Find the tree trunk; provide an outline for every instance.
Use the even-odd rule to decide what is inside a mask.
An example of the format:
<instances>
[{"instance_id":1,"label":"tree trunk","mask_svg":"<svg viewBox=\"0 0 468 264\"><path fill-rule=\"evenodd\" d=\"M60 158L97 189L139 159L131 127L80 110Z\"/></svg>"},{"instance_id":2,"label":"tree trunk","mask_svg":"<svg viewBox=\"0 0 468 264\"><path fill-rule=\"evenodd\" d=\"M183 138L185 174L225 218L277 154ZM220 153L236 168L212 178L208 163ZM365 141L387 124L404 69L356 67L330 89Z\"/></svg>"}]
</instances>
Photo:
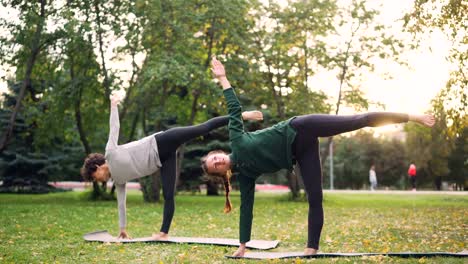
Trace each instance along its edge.
<instances>
[{"instance_id":1,"label":"tree trunk","mask_svg":"<svg viewBox=\"0 0 468 264\"><path fill-rule=\"evenodd\" d=\"M207 192L207 196L218 196L219 194L218 188L218 184L212 181L208 181L206 182Z\"/></svg>"},{"instance_id":2,"label":"tree trunk","mask_svg":"<svg viewBox=\"0 0 468 264\"><path fill-rule=\"evenodd\" d=\"M335 115L338 115L342 97L342 90L348 67L347 65L347 61L350 56L349 57L349 52L351 48L352 41L361 24L359 24L357 28L352 32L350 39L347 44L347 45L343 62L341 67L342 71L340 78L339 92L338 99L336 105L336 110ZM325 151L324 152L324 156L328 157L328 161L334 158L330 155L330 150L333 146L332 145L333 141L333 137L329 137L327 143L327 147ZM321 165L323 168L324 164L324 163L327 159L322 159L321 161ZM330 176L331 178L333 173L333 169L331 166L330 168ZM330 185L333 186L333 182L330 182Z\"/></svg>"},{"instance_id":3,"label":"tree trunk","mask_svg":"<svg viewBox=\"0 0 468 264\"><path fill-rule=\"evenodd\" d=\"M84 130L81 117L81 109L80 109L82 93L82 88L80 85L78 88L78 92L77 97L75 101L74 108L75 119L80 139L84 148L84 151L86 155L90 154L92 151L86 136L86 132ZM77 88L74 85L75 81L74 62L74 58L72 54L69 55L70 61L70 67L71 89L74 90Z\"/></svg>"},{"instance_id":4,"label":"tree trunk","mask_svg":"<svg viewBox=\"0 0 468 264\"><path fill-rule=\"evenodd\" d=\"M297 163L294 167L293 171L288 171L286 176L288 180L288 185L290 189L292 199L295 200L299 198L300 194L299 176L301 175L300 173L300 169L298 164Z\"/></svg>"},{"instance_id":5,"label":"tree trunk","mask_svg":"<svg viewBox=\"0 0 468 264\"><path fill-rule=\"evenodd\" d=\"M157 171L157 172L150 175L146 177L140 178L139 181L141 186L141 190L143 194L144 201L147 202L151 203L155 203L160 201L160 191L161 187L160 178L160 171Z\"/></svg>"},{"instance_id":6,"label":"tree trunk","mask_svg":"<svg viewBox=\"0 0 468 264\"><path fill-rule=\"evenodd\" d=\"M151 202L153 202L155 203L160 201L160 194L161 184L160 175L160 171L159 171L155 173L154 173L150 176L151 178Z\"/></svg>"},{"instance_id":7,"label":"tree trunk","mask_svg":"<svg viewBox=\"0 0 468 264\"><path fill-rule=\"evenodd\" d=\"M16 104L13 111L6 130L0 142L0 153L2 153L6 148L14 129L16 118L20 110L21 104L24 98L27 87L30 86L31 80L31 76L33 68L41 47L40 41L41 41L42 32L45 20L45 12L46 0L40 0L41 4L40 19L37 25L34 35L32 43L31 52L31 56L28 58L26 71L25 75L20 91L16 100Z\"/></svg>"},{"instance_id":8,"label":"tree trunk","mask_svg":"<svg viewBox=\"0 0 468 264\"><path fill-rule=\"evenodd\" d=\"M100 2L99 0L95 0L94 3L95 13L96 17L97 31L97 36L102 67L102 71L104 78L104 83L103 83L105 91L105 99L106 105L110 106L110 83L107 70L105 61L103 48L104 44L103 43L103 39L102 35L103 31L101 25L101 23Z\"/></svg>"}]
</instances>

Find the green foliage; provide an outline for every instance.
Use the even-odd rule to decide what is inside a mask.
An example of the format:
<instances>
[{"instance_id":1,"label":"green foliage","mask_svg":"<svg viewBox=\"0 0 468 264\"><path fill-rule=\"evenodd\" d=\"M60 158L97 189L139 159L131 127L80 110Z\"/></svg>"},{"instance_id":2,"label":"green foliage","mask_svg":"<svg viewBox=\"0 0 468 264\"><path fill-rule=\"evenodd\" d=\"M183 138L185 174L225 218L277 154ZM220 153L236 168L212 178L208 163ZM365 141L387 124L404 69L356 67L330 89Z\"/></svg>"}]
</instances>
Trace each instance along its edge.
<instances>
[{"instance_id":1,"label":"green foliage","mask_svg":"<svg viewBox=\"0 0 468 264\"><path fill-rule=\"evenodd\" d=\"M348 5L344 5L338 9L337 21L333 26L335 33L331 35L331 44L327 46L324 67L337 72L337 78L340 84L334 111L338 114L341 106L348 106L358 110L363 110L368 109L370 103L366 98L360 88L362 74L376 69L376 61L381 60L390 59L403 65L404 63L399 56L405 46L403 40L399 37L389 33L389 28L378 21L379 10L369 8L366 1L358 0L354 0Z\"/></svg>"},{"instance_id":2,"label":"green foliage","mask_svg":"<svg viewBox=\"0 0 468 264\"><path fill-rule=\"evenodd\" d=\"M402 189L405 187L404 182L400 182L406 180L406 173L409 162L404 144L397 140L391 140L379 137L375 138L371 132L360 131L348 137L344 136L336 137L336 142L334 150L334 173L335 179L334 183L337 189L360 189L369 187L369 170L371 165L375 165L378 182L378 188L393 188ZM324 186L329 186L329 181L328 162L323 170L324 178Z\"/></svg>"},{"instance_id":3,"label":"green foliage","mask_svg":"<svg viewBox=\"0 0 468 264\"><path fill-rule=\"evenodd\" d=\"M414 34L418 43L425 40L425 32L434 32L437 28L444 33L450 41L451 47L448 60L456 67L451 73L445 87L441 87L440 93L436 96L435 100L438 101L436 108L442 107L447 116L445 121L448 128L448 132L454 136L454 134L461 134L464 128L467 124L468 86L468 68L466 64L468 57L467 37L468 25L466 22L466 15L468 12L468 5L465 0L451 0L439 1L432 0L428 1L415 1L413 9L404 15L405 29Z\"/></svg>"},{"instance_id":4,"label":"green foliage","mask_svg":"<svg viewBox=\"0 0 468 264\"><path fill-rule=\"evenodd\" d=\"M245 110L262 109L266 120L260 125L251 123L251 130L260 129L295 115L314 113L330 113L334 108L319 87L311 87L309 82L316 72L326 69L336 71L342 84L336 109L345 104L359 110L368 109L369 103L360 88L362 71L375 70L374 59L390 59L400 62L399 53L406 46L395 36L388 34L386 26L376 21L378 12L368 7L365 1L352 1L350 5L342 6L334 1L285 1L285 5L275 2L236 0L231 1L161 0L137 1L66 1L62 4L45 0L45 16L41 18L41 1L2 1L3 5L17 12L18 19L0 20L0 29L7 33L0 38L0 57L7 66L16 66L10 85L12 92L4 97L0 115L1 128L5 128L21 82L28 76L26 64L34 57L34 66L30 75L31 80L18 117L8 160L3 158L1 171L18 156L29 160L45 156L47 161L38 171L43 171L48 180L79 180L79 168L85 155L91 152L103 152L108 134L109 92L124 90L126 94L120 109L120 143L128 142L170 127L198 124L214 116L227 114L221 90L212 80L209 69L211 56L216 55L225 62L229 78L236 87ZM466 66L466 51L456 47L450 58L461 65L437 99L437 113L446 113L445 124L436 130L438 134L444 132L444 140L417 129L409 136L410 156L418 157L422 174L429 179L442 175L458 179L462 164L457 158L462 152L457 146L466 123ZM343 179L343 186L357 188L365 183L370 157L378 157L385 176L383 183L391 185L399 176L405 151L398 151L401 146L395 142L382 142L363 148L362 157L350 153L346 157L346 146L355 148L368 142L357 139L336 147L341 153L338 161L340 177L351 177L355 183ZM228 149L226 130L221 129L202 139L196 139L183 148L180 155L183 160L179 179L181 184L196 185L203 182L198 164L199 157L214 148ZM420 18L418 28L450 26L452 39L458 41L466 25L461 23L466 6L459 1L447 1L440 10L441 17L430 16L426 5L435 1L416 1L417 12L407 20ZM122 60L131 61L129 72L110 66ZM284 172L266 177L279 183L284 182ZM36 44L34 34L40 25L44 27ZM33 43L39 46L38 54L32 54ZM340 42L329 42L328 38L339 38ZM360 166L351 166L358 161Z\"/></svg>"},{"instance_id":5,"label":"green foliage","mask_svg":"<svg viewBox=\"0 0 468 264\"><path fill-rule=\"evenodd\" d=\"M463 131L461 136L456 139L454 143L455 145L454 149L452 150L448 159L448 164L450 172L448 176L449 179L455 181L459 187L464 188L468 186L467 178L466 176L468 172L468 128L465 127Z\"/></svg>"}]
</instances>

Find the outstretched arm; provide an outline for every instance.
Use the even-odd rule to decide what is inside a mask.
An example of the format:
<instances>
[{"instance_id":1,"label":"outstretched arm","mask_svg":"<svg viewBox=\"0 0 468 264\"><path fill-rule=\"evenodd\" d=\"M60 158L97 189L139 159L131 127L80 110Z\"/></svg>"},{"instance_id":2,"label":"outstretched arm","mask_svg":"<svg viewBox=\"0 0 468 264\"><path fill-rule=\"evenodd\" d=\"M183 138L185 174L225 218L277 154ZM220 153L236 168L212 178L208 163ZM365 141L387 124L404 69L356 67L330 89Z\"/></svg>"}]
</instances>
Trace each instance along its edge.
<instances>
[{"instance_id":1,"label":"outstretched arm","mask_svg":"<svg viewBox=\"0 0 468 264\"><path fill-rule=\"evenodd\" d=\"M223 93L227 103L228 112L229 116L229 136L231 141L242 136L244 133L244 129L242 117L242 108L238 99L226 76L226 71L225 73L224 66L213 56L212 63L212 71L215 76L220 82L220 83L223 88Z\"/></svg>"},{"instance_id":2,"label":"outstretched arm","mask_svg":"<svg viewBox=\"0 0 468 264\"><path fill-rule=\"evenodd\" d=\"M132 238L127 234L126 229L126 184L115 184L117 193L118 208L119 218L119 223L120 231L119 238L124 238L122 239L128 238Z\"/></svg>"},{"instance_id":3,"label":"outstretched arm","mask_svg":"<svg viewBox=\"0 0 468 264\"><path fill-rule=\"evenodd\" d=\"M121 100L121 99L118 95L114 94L110 96L111 104L111 110L109 122L109 138L106 146L106 150L111 149L117 147L118 143L119 133L120 124L119 120L118 107L117 107Z\"/></svg>"},{"instance_id":4,"label":"outstretched arm","mask_svg":"<svg viewBox=\"0 0 468 264\"><path fill-rule=\"evenodd\" d=\"M240 244L239 248L237 250L233 255L243 257L246 249L246 243L250 241L253 216L253 211L255 188L255 180L239 174L238 178L241 195L240 218L239 224Z\"/></svg>"}]
</instances>

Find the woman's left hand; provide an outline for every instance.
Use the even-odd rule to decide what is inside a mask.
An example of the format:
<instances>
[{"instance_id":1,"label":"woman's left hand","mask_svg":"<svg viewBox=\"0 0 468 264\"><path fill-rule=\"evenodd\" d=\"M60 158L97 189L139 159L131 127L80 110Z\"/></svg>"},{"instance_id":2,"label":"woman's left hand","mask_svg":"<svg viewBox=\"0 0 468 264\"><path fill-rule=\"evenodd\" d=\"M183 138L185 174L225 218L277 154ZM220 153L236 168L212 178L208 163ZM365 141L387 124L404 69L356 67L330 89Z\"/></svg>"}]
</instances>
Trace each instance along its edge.
<instances>
[{"instance_id":1,"label":"woman's left hand","mask_svg":"<svg viewBox=\"0 0 468 264\"><path fill-rule=\"evenodd\" d=\"M263 120L263 113L255 110L256 111L244 111L242 114L243 120L246 120L259 121Z\"/></svg>"}]
</instances>

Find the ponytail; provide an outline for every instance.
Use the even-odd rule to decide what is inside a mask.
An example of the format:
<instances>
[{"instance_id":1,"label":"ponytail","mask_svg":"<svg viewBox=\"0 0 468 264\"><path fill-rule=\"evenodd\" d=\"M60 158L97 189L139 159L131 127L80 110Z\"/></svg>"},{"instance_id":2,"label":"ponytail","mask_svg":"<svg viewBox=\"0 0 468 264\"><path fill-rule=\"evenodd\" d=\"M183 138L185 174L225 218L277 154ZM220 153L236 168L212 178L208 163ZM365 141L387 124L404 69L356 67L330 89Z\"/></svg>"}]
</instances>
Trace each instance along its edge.
<instances>
[{"instance_id":1,"label":"ponytail","mask_svg":"<svg viewBox=\"0 0 468 264\"><path fill-rule=\"evenodd\" d=\"M223 181L225 190L225 202L224 213L228 213L231 212L232 208L232 205L229 197L229 193L231 189L230 180L230 179L232 175L231 169L230 171L229 169L223 177Z\"/></svg>"}]
</instances>

